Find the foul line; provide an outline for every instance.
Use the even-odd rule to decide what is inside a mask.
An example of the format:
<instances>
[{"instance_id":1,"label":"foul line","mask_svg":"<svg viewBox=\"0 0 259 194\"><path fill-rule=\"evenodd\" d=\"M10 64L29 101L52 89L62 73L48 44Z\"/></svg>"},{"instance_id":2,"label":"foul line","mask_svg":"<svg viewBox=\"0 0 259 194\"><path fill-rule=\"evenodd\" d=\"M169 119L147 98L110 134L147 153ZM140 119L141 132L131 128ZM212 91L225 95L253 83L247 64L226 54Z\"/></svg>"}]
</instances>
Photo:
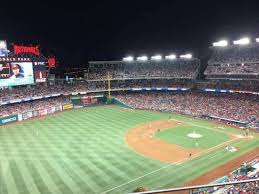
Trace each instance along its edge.
<instances>
[{"instance_id":1,"label":"foul line","mask_svg":"<svg viewBox=\"0 0 259 194\"><path fill-rule=\"evenodd\" d=\"M108 190L101 193L99 194L104 194L116 189L128 184L135 181L143 178L149 175L159 171L161 170L172 166L176 164L170 163L172 164L167 165L156 170L150 172L144 175L131 180L122 184L112 188Z\"/></svg>"}]
</instances>

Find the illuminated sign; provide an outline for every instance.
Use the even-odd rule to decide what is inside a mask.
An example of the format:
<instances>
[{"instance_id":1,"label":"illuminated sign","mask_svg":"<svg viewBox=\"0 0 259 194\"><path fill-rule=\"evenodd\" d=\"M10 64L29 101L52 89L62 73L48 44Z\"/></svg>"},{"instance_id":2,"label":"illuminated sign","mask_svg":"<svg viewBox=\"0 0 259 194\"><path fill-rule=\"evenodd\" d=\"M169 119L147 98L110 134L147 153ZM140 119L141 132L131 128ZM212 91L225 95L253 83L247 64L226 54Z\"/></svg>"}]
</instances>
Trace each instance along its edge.
<instances>
[{"instance_id":1,"label":"illuminated sign","mask_svg":"<svg viewBox=\"0 0 259 194\"><path fill-rule=\"evenodd\" d=\"M0 57L6 57L8 53L8 51L6 50L0 50Z\"/></svg>"},{"instance_id":2,"label":"illuminated sign","mask_svg":"<svg viewBox=\"0 0 259 194\"><path fill-rule=\"evenodd\" d=\"M47 72L45 71L35 71L34 74L35 80L37 83L40 82L46 82Z\"/></svg>"},{"instance_id":3,"label":"illuminated sign","mask_svg":"<svg viewBox=\"0 0 259 194\"><path fill-rule=\"evenodd\" d=\"M49 59L48 57L48 64L49 68L55 68L56 66L56 59L54 57L50 57Z\"/></svg>"},{"instance_id":4,"label":"illuminated sign","mask_svg":"<svg viewBox=\"0 0 259 194\"><path fill-rule=\"evenodd\" d=\"M18 57L20 58L14 57L0 57L0 62L13 62L22 61L20 62L25 61L31 61L31 58L23 58L25 57L22 58Z\"/></svg>"},{"instance_id":5,"label":"illuminated sign","mask_svg":"<svg viewBox=\"0 0 259 194\"><path fill-rule=\"evenodd\" d=\"M46 70L46 63L44 62L34 62L34 70L37 71L42 71Z\"/></svg>"},{"instance_id":6,"label":"illuminated sign","mask_svg":"<svg viewBox=\"0 0 259 194\"><path fill-rule=\"evenodd\" d=\"M0 40L0 50L7 50L7 45L5 40Z\"/></svg>"},{"instance_id":7,"label":"illuminated sign","mask_svg":"<svg viewBox=\"0 0 259 194\"><path fill-rule=\"evenodd\" d=\"M21 54L28 53L36 55L40 55L40 53L39 46L26 46L14 45L14 54L17 55Z\"/></svg>"}]
</instances>

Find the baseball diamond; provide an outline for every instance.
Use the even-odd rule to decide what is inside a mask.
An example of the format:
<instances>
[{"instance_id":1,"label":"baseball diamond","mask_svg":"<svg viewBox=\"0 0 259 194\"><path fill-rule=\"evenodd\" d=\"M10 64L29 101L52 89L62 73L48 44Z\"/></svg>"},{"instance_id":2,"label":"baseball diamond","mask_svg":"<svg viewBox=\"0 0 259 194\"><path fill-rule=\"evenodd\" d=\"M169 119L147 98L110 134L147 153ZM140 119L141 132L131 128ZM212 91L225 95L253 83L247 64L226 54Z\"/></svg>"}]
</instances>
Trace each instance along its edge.
<instances>
[{"instance_id":1,"label":"baseball diamond","mask_svg":"<svg viewBox=\"0 0 259 194\"><path fill-rule=\"evenodd\" d=\"M1 175L0 179L1 187L1 193L95 193L126 193L141 185L145 185L150 188L164 188L182 185L207 173L221 165L252 151L258 147L259 135L251 132L252 138L237 138L241 130L230 127L218 128L221 124L193 118L191 122L188 116L141 110L133 110L112 106L101 106L97 107L66 111L42 118L30 120L0 128L0 141ZM193 132L194 128L196 133L203 134L198 148L194 146L193 139L187 137L188 132ZM236 146L239 151L232 153L225 150L225 145ZM193 158L188 158L188 152L193 152ZM169 115L173 119L168 121ZM37 128L37 135L34 133ZM158 127L162 131L157 131ZM248 160L247 156L243 160ZM214 139L216 135L218 140ZM153 136L149 136L152 132Z\"/></svg>"},{"instance_id":2,"label":"baseball diamond","mask_svg":"<svg viewBox=\"0 0 259 194\"><path fill-rule=\"evenodd\" d=\"M259 10L259 0L254 2L238 1L233 2L203 1L126 1L42 1L36 2L11 0L1 2L0 59L0 194L259 194L259 39L258 32Z\"/></svg>"}]
</instances>

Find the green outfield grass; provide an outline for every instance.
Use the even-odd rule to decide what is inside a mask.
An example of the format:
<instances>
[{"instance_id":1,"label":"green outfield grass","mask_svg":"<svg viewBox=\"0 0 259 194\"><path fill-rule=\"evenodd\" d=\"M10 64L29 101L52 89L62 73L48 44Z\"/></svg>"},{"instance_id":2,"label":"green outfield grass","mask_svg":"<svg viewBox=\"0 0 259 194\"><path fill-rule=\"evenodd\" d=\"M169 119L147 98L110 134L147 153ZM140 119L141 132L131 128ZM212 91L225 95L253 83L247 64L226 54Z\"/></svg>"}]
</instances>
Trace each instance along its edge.
<instances>
[{"instance_id":1,"label":"green outfield grass","mask_svg":"<svg viewBox=\"0 0 259 194\"><path fill-rule=\"evenodd\" d=\"M160 139L167 142L179 145L180 146L187 148L210 148L229 140L229 138L227 134L223 132L219 132L206 128L194 126L176 126L175 128L162 131L156 133L155 136ZM195 133L201 135L201 137L196 139L188 136L191 133Z\"/></svg>"},{"instance_id":2,"label":"green outfield grass","mask_svg":"<svg viewBox=\"0 0 259 194\"><path fill-rule=\"evenodd\" d=\"M125 143L124 138L128 129L142 123L146 123L151 121L169 118L169 114L149 111L132 111L126 110L113 106L105 106L103 107L73 110L37 119L3 127L0 128L0 194L51 194L69 194L74 193L78 194L107 193L126 193L131 191L138 186L146 186L152 189L167 188L181 184L205 173L225 162L237 157L254 148L259 144L258 137L251 141L234 143L240 148L238 152L232 153L228 152L223 148L217 150L204 156L196 158L178 166L168 164L140 156L129 148ZM198 120L190 120L189 117L174 115L174 119L193 123L202 127L215 127L217 124ZM225 128L221 131L231 131L234 133L240 133L239 129Z\"/></svg>"}]
</instances>

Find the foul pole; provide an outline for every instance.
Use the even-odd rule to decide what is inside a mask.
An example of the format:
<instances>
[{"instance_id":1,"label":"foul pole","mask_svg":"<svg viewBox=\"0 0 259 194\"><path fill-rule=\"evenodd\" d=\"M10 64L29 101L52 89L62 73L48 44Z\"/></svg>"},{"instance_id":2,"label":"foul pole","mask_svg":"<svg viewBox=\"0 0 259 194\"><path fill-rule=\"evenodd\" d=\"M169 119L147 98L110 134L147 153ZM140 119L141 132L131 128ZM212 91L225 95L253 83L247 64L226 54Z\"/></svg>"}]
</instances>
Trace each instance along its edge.
<instances>
[{"instance_id":1,"label":"foul pole","mask_svg":"<svg viewBox=\"0 0 259 194\"><path fill-rule=\"evenodd\" d=\"M109 70L107 75L108 85L108 92L109 104L111 99L109 98L111 98L110 94L111 90L110 85L110 77Z\"/></svg>"}]
</instances>

